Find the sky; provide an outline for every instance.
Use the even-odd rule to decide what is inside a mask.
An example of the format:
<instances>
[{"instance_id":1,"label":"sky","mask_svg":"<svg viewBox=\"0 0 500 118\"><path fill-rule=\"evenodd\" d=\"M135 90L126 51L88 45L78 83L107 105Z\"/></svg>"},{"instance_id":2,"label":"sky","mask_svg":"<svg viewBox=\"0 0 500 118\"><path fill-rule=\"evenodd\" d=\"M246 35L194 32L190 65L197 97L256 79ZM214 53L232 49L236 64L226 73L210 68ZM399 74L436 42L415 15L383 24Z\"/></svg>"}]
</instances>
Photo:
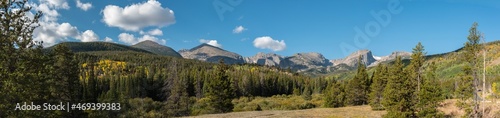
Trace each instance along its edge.
<instances>
[{"instance_id":1,"label":"sky","mask_svg":"<svg viewBox=\"0 0 500 118\"><path fill-rule=\"evenodd\" d=\"M358 50L365 49L371 50L375 56L389 55L394 51L410 51L418 42L422 42L428 54L434 54L443 53L455 50L463 46L467 39L469 29L475 21L479 24L478 30L482 32L486 41L500 40L500 0L373 0L369 1L363 0L93 0L34 0L28 4L33 7L33 11L42 11L44 15L40 21L40 26L34 32L34 40L44 41L44 46L50 46L62 42L88 42L101 41L112 42L127 45L132 45L145 40L151 40L172 48L176 50L189 49L204 43L210 44L241 55L245 57L252 56L259 52L274 53L285 56L290 56L296 53L309 52L319 52L329 59L337 59L342 58Z\"/></svg>"}]
</instances>

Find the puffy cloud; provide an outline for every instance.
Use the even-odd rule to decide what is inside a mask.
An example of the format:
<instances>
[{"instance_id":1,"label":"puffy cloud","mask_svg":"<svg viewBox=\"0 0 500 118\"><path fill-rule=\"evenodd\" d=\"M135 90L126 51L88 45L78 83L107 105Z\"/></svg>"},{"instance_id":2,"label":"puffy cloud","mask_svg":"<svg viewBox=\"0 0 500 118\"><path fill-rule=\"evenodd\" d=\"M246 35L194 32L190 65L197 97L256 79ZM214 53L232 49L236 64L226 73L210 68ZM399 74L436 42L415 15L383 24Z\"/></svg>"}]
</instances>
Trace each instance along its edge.
<instances>
[{"instance_id":1,"label":"puffy cloud","mask_svg":"<svg viewBox=\"0 0 500 118\"><path fill-rule=\"evenodd\" d=\"M265 49L270 49L274 51L281 51L285 49L286 48L286 44L285 44L284 40L278 41L279 40L274 40L270 37L269 36L265 36L263 37L259 37L254 40L253 43L256 48Z\"/></svg>"},{"instance_id":2,"label":"puffy cloud","mask_svg":"<svg viewBox=\"0 0 500 118\"><path fill-rule=\"evenodd\" d=\"M40 0L40 4L46 4L50 6L51 7L59 9L68 9L70 8L67 1L65 0Z\"/></svg>"},{"instance_id":3,"label":"puffy cloud","mask_svg":"<svg viewBox=\"0 0 500 118\"><path fill-rule=\"evenodd\" d=\"M141 31L140 30L140 34L145 35L145 34L157 36L162 36L163 34L162 30L158 29L154 29L147 32Z\"/></svg>"},{"instance_id":4,"label":"puffy cloud","mask_svg":"<svg viewBox=\"0 0 500 118\"><path fill-rule=\"evenodd\" d=\"M119 37L119 41L129 44L133 44L137 43L137 41L135 37L134 36L134 35L126 33L121 33L120 35L119 33L118 39Z\"/></svg>"},{"instance_id":5,"label":"puffy cloud","mask_svg":"<svg viewBox=\"0 0 500 118\"><path fill-rule=\"evenodd\" d=\"M34 8L35 11L43 11L43 16L39 23L40 26L35 29L33 33L33 37L35 41L43 41L43 44L45 47L54 45L62 41L66 41L71 38L72 39L76 39L85 42L99 41L98 35L91 30L86 30L85 32L81 32L74 26L67 22L61 23L58 22L58 18L60 15L58 12L59 9L68 9L70 8L66 0L40 0L38 4L31 2L27 5ZM77 6L80 7L80 6L87 7L91 7L91 3L90 5L84 5L88 3L82 3L78 0L77 1ZM31 17L35 16L31 12L26 16Z\"/></svg>"},{"instance_id":6,"label":"puffy cloud","mask_svg":"<svg viewBox=\"0 0 500 118\"><path fill-rule=\"evenodd\" d=\"M241 33L246 30L247 30L247 29L240 25L241 26L237 26L234 30L233 28L233 33L237 34Z\"/></svg>"},{"instance_id":7,"label":"puffy cloud","mask_svg":"<svg viewBox=\"0 0 500 118\"><path fill-rule=\"evenodd\" d=\"M134 35L126 33L120 33L118 37L121 42L132 45L146 40L150 40L156 42L160 44L166 44L166 40L164 39L159 39L156 37L149 35L145 35L142 37L135 37Z\"/></svg>"},{"instance_id":8,"label":"puffy cloud","mask_svg":"<svg viewBox=\"0 0 500 118\"><path fill-rule=\"evenodd\" d=\"M114 42L113 39L109 38L110 37L105 37L104 41L107 42Z\"/></svg>"},{"instance_id":9,"label":"puffy cloud","mask_svg":"<svg viewBox=\"0 0 500 118\"><path fill-rule=\"evenodd\" d=\"M69 37L78 35L78 29L76 27L71 25L72 24L67 23L63 23L59 25L56 31L58 32L56 33L63 37Z\"/></svg>"},{"instance_id":10,"label":"puffy cloud","mask_svg":"<svg viewBox=\"0 0 500 118\"><path fill-rule=\"evenodd\" d=\"M118 6L114 5L109 5L104 8L103 13L103 22L112 27L117 27L125 30L132 31L138 31L145 27L154 26L160 27L167 26L171 24L175 23L174 12L168 8L162 8L161 3L155 0L150 0L144 3L135 4L122 8Z\"/></svg>"},{"instance_id":11,"label":"puffy cloud","mask_svg":"<svg viewBox=\"0 0 500 118\"><path fill-rule=\"evenodd\" d=\"M40 27L36 28L33 33L34 39L36 41L42 41L44 42L44 46L50 46L55 44L61 41L67 40L70 37L74 38L78 38L79 32L77 28L68 23L63 23L61 24L53 22L40 22Z\"/></svg>"},{"instance_id":12,"label":"puffy cloud","mask_svg":"<svg viewBox=\"0 0 500 118\"><path fill-rule=\"evenodd\" d=\"M204 43L217 47L221 48L223 46L216 41L218 40L212 40L200 39L199 41L200 43Z\"/></svg>"},{"instance_id":13,"label":"puffy cloud","mask_svg":"<svg viewBox=\"0 0 500 118\"><path fill-rule=\"evenodd\" d=\"M90 9L91 7L92 9L92 4L90 3L83 3L79 0L76 0L76 4L78 8L83 9L81 10L86 11Z\"/></svg>"},{"instance_id":14,"label":"puffy cloud","mask_svg":"<svg viewBox=\"0 0 500 118\"><path fill-rule=\"evenodd\" d=\"M87 31L83 32L79 39L83 42L92 42L99 41L99 38L97 34L96 34L91 30L85 30Z\"/></svg>"},{"instance_id":15,"label":"puffy cloud","mask_svg":"<svg viewBox=\"0 0 500 118\"><path fill-rule=\"evenodd\" d=\"M60 15L56 9L57 8L52 7L48 4L46 3L38 4L38 5L34 3L30 3L32 4L29 4L29 6L34 7L32 8L38 11L41 11L43 13L42 18L40 22L48 22L57 21L57 17Z\"/></svg>"}]
</instances>

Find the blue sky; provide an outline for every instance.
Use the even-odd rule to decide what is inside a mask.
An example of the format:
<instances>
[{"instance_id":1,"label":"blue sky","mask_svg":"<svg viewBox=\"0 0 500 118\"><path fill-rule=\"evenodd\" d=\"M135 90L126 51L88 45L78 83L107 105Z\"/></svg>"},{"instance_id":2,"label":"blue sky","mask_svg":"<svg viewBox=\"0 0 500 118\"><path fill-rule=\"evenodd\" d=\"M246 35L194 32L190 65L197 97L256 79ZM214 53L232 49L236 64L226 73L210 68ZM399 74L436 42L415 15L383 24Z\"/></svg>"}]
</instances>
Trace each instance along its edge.
<instances>
[{"instance_id":1,"label":"blue sky","mask_svg":"<svg viewBox=\"0 0 500 118\"><path fill-rule=\"evenodd\" d=\"M429 54L444 53L460 48L467 39L468 30L474 21L479 23L478 29L485 34L486 41L500 40L500 1L490 0L377 0L370 1L362 0L317 0L313 1L299 0L160 0L156 1L140 0L101 0L97 1L85 0L38 0L31 4L35 9L47 12L42 23L42 27L35 31L35 39L44 41L46 46L65 41L108 41L127 45L131 45L143 40L153 40L176 50L189 49L203 43L208 43L245 56L252 56L260 52L273 52L284 56L288 56L301 52L319 52L329 59L341 58L359 49L368 49L378 56L388 55L394 51L410 51L418 42L422 42ZM372 11L377 14L382 14L380 18L372 15ZM364 32L366 38L360 38ZM354 30L359 28L361 33ZM388 21L387 14L391 15Z\"/></svg>"}]
</instances>

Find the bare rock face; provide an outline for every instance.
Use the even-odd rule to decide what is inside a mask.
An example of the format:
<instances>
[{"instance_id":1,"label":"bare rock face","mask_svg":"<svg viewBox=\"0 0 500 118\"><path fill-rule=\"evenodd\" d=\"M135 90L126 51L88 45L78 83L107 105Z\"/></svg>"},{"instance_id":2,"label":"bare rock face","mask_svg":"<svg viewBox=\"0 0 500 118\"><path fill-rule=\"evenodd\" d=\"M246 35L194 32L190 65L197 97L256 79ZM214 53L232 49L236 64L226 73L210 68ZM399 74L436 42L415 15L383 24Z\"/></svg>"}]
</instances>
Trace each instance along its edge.
<instances>
[{"instance_id":1,"label":"bare rock face","mask_svg":"<svg viewBox=\"0 0 500 118\"><path fill-rule=\"evenodd\" d=\"M400 51L396 51L391 54L387 56L380 57L380 59L379 59L375 62L368 66L375 66L381 63L385 62L389 62L395 60L397 56L399 56L403 59L410 59L412 54L413 53Z\"/></svg>"},{"instance_id":2,"label":"bare rock face","mask_svg":"<svg viewBox=\"0 0 500 118\"><path fill-rule=\"evenodd\" d=\"M333 64L321 54L312 52L313 53L298 53L292 56L286 57L282 60L279 64L281 68L290 68L297 71L304 71L312 69L322 69L332 65Z\"/></svg>"},{"instance_id":3,"label":"bare rock face","mask_svg":"<svg viewBox=\"0 0 500 118\"><path fill-rule=\"evenodd\" d=\"M258 64L259 65L275 66L279 66L279 64L283 58L282 56L272 53L265 54L265 53L260 52L254 56L250 57L246 57L245 60L246 63Z\"/></svg>"},{"instance_id":4,"label":"bare rock face","mask_svg":"<svg viewBox=\"0 0 500 118\"><path fill-rule=\"evenodd\" d=\"M348 56L342 59L332 60L331 63L333 63L334 66L342 64L344 64L351 67L356 67L357 65L358 60L361 55L362 59L361 62L365 64L366 65L370 65L375 62L377 61L372 54L372 52L368 50L360 50L356 52L355 52Z\"/></svg>"},{"instance_id":5,"label":"bare rock face","mask_svg":"<svg viewBox=\"0 0 500 118\"><path fill-rule=\"evenodd\" d=\"M202 44L189 50L184 49L179 51L183 58L190 59L194 59L208 62L217 63L221 59L223 59L226 64L241 64L245 62L241 55L231 52L222 49L211 45L206 44Z\"/></svg>"}]
</instances>

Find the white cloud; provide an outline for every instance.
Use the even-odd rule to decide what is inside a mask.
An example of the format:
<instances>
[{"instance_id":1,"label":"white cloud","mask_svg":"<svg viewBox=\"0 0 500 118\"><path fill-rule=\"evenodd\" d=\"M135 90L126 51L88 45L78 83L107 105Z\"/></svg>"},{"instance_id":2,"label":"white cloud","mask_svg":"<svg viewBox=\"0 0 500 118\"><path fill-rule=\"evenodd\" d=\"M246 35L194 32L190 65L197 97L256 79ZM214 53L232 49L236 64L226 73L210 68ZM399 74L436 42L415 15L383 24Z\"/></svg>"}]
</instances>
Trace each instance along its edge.
<instances>
[{"instance_id":1,"label":"white cloud","mask_svg":"<svg viewBox=\"0 0 500 118\"><path fill-rule=\"evenodd\" d=\"M35 41L44 41L43 46L51 46L61 41L65 41L69 38L79 38L79 31L76 26L72 26L71 24L66 22L62 23L57 22L58 18L60 15L58 12L59 9L70 9L66 0L40 0L38 4L31 2L27 4L29 7L33 7L34 11L42 11L43 13L42 17L39 22L40 26L35 29L33 33L33 37ZM34 17L33 12L26 15L29 17Z\"/></svg>"},{"instance_id":2,"label":"white cloud","mask_svg":"<svg viewBox=\"0 0 500 118\"><path fill-rule=\"evenodd\" d=\"M200 43L204 43L217 47L221 48L223 46L216 41L218 40L210 40L200 39L199 41Z\"/></svg>"},{"instance_id":3,"label":"white cloud","mask_svg":"<svg viewBox=\"0 0 500 118\"><path fill-rule=\"evenodd\" d=\"M279 40L274 40L270 37L269 36L265 36L263 37L259 37L254 40L253 43L256 48L265 49L270 49L274 51L281 51L285 49L286 48L286 44L285 44L284 40L278 41Z\"/></svg>"},{"instance_id":4,"label":"white cloud","mask_svg":"<svg viewBox=\"0 0 500 118\"><path fill-rule=\"evenodd\" d=\"M162 30L158 29L154 29L147 32L141 31L140 30L140 34L143 35L147 34L150 35L158 36L162 36L163 34Z\"/></svg>"},{"instance_id":5,"label":"white cloud","mask_svg":"<svg viewBox=\"0 0 500 118\"><path fill-rule=\"evenodd\" d=\"M109 38L110 37L105 37L104 41L107 42L114 42L113 39Z\"/></svg>"},{"instance_id":6,"label":"white cloud","mask_svg":"<svg viewBox=\"0 0 500 118\"><path fill-rule=\"evenodd\" d=\"M86 11L90 9L91 7L92 9L92 4L90 3L83 3L79 0L76 0L77 7L83 10L84 11Z\"/></svg>"},{"instance_id":7,"label":"white cloud","mask_svg":"<svg viewBox=\"0 0 500 118\"><path fill-rule=\"evenodd\" d=\"M61 24L53 22L40 22L40 27L36 28L34 31L33 36L35 41L42 41L44 42L43 46L50 46L55 44L61 41L67 40L70 37L74 38L78 38L79 32L77 28L69 23L63 23Z\"/></svg>"},{"instance_id":8,"label":"white cloud","mask_svg":"<svg viewBox=\"0 0 500 118\"><path fill-rule=\"evenodd\" d=\"M150 40L156 42L160 44L166 44L166 40L164 39L159 39L156 37L149 35L145 35L142 37L140 37L138 38L131 34L125 33L120 33L118 37L121 42L132 45L146 40Z\"/></svg>"},{"instance_id":9,"label":"white cloud","mask_svg":"<svg viewBox=\"0 0 500 118\"><path fill-rule=\"evenodd\" d=\"M233 33L237 34L241 33L246 30L247 30L247 29L240 25L241 26L237 26L234 30L233 28Z\"/></svg>"},{"instance_id":10,"label":"white cloud","mask_svg":"<svg viewBox=\"0 0 500 118\"><path fill-rule=\"evenodd\" d=\"M40 0L40 4L46 4L50 6L51 7L59 9L68 9L70 8L67 1L65 0Z\"/></svg>"},{"instance_id":11,"label":"white cloud","mask_svg":"<svg viewBox=\"0 0 500 118\"><path fill-rule=\"evenodd\" d=\"M135 37L134 36L134 35L126 33L121 33L120 35L119 33L118 39L119 37L119 41L129 44L133 44L137 43L137 41Z\"/></svg>"},{"instance_id":12,"label":"white cloud","mask_svg":"<svg viewBox=\"0 0 500 118\"><path fill-rule=\"evenodd\" d=\"M146 2L138 4L133 4L129 6L122 8L118 6L114 5L109 5L104 8L103 13L103 22L112 27L117 27L129 31L138 31L145 27L154 26L161 27L170 25L175 23L175 19L174 12L168 8L162 8L161 3L155 0L150 0Z\"/></svg>"},{"instance_id":13,"label":"white cloud","mask_svg":"<svg viewBox=\"0 0 500 118\"><path fill-rule=\"evenodd\" d=\"M56 8L52 6L47 3L36 4L34 3L29 3L31 4L27 4L31 7L33 7L34 10L41 11L43 14L41 20L40 18L40 22L53 22L58 20L57 18L60 14L58 13L57 8Z\"/></svg>"},{"instance_id":14,"label":"white cloud","mask_svg":"<svg viewBox=\"0 0 500 118\"><path fill-rule=\"evenodd\" d=\"M91 30L85 30L87 31L83 32L79 39L83 42L92 42L99 41L99 36L96 34Z\"/></svg>"}]
</instances>

